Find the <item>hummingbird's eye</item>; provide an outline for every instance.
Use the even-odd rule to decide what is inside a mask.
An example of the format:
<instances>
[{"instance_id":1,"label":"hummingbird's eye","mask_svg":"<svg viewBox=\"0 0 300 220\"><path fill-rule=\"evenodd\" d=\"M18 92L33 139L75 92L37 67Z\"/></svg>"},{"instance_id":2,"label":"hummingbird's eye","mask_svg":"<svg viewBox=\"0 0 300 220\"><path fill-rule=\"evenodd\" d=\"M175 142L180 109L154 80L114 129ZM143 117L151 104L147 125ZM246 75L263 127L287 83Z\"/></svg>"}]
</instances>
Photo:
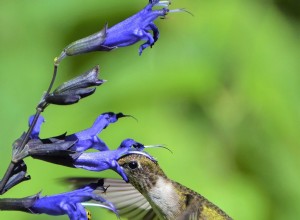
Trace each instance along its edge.
<instances>
[{"instance_id":1,"label":"hummingbird's eye","mask_svg":"<svg viewBox=\"0 0 300 220\"><path fill-rule=\"evenodd\" d=\"M135 161L131 161L131 163L130 161L128 165L130 169L136 169L138 167L138 163Z\"/></svg>"}]
</instances>

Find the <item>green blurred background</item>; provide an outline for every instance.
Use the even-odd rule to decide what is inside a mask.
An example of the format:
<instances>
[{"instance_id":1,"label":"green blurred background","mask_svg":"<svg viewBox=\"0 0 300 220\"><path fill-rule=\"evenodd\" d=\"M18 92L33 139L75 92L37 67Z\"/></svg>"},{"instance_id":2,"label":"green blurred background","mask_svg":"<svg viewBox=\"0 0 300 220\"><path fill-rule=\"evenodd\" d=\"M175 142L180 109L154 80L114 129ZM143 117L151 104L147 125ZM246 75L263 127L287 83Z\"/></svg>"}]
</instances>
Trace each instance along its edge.
<instances>
[{"instance_id":1,"label":"green blurred background","mask_svg":"<svg viewBox=\"0 0 300 220\"><path fill-rule=\"evenodd\" d=\"M65 59L60 66L56 85L99 64L101 68L101 78L108 80L95 94L76 105L64 107L50 106L44 114L46 122L42 128L41 137L55 136L66 131L72 133L89 127L98 115L107 111L121 112L135 116L138 121L126 118L104 130L100 137L112 148L116 148L122 140L129 137L146 144L164 144L174 152L157 149L148 150L157 159L169 177L197 191L219 206L235 219L249 220L296 219L300 218L300 142L299 138L300 122L300 49L299 0L281 1L199 0L187 1L174 0L170 8L185 8L194 14L181 13L171 14L165 19L156 21L162 36L152 49L146 49L141 57L137 55L139 44L109 52L92 53ZM1 124L0 128L1 142L1 158L0 175L3 175L10 161L11 143L27 129L27 118L32 113L43 92L47 87L53 70L53 60L68 43L100 30L106 22L111 26L135 13L145 5L146 0L98 0L78 1L72 0L50 1L16 1L2 0L0 10L0 62ZM29 158L25 160L32 180L17 186L1 197L21 197L34 194L42 190L43 196L67 191L68 187L59 183L58 179L67 175L118 177L113 171L97 173L60 167ZM40 216L13 212L0 212L0 219L46 219L69 219L65 217ZM118 219L102 209L92 209L93 219Z\"/></svg>"}]
</instances>

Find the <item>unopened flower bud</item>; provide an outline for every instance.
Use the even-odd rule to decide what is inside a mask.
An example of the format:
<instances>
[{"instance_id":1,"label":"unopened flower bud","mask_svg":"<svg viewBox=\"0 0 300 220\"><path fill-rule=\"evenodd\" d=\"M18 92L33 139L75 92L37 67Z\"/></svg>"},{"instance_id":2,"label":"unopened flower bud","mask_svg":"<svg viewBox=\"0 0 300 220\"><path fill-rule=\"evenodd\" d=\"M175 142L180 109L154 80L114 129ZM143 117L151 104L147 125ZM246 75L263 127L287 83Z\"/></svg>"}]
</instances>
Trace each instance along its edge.
<instances>
[{"instance_id":1,"label":"unopened flower bud","mask_svg":"<svg viewBox=\"0 0 300 220\"><path fill-rule=\"evenodd\" d=\"M97 48L105 41L107 29L107 23L102 30L96 33L89 36L76 41L68 45L61 53L59 57L55 58L55 64L58 65L61 61L63 59L67 56L72 56L98 50Z\"/></svg>"},{"instance_id":2,"label":"unopened flower bud","mask_svg":"<svg viewBox=\"0 0 300 220\"><path fill-rule=\"evenodd\" d=\"M49 104L66 105L72 104L77 102L82 98L86 97L94 93L96 88L92 87L94 86L98 86L104 83L106 81L98 79L99 70L99 66L97 66L92 69L81 75L64 83L60 86L52 93L45 97L45 102Z\"/></svg>"}]
</instances>

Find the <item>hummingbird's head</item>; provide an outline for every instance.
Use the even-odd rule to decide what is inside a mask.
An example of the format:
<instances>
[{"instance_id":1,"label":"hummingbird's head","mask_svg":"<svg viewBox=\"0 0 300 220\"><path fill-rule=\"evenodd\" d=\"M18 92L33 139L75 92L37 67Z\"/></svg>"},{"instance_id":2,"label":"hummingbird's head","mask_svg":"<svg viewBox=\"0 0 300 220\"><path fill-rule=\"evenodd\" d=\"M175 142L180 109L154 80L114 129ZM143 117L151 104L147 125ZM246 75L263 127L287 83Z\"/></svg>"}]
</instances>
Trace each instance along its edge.
<instances>
[{"instance_id":1,"label":"hummingbird's head","mask_svg":"<svg viewBox=\"0 0 300 220\"><path fill-rule=\"evenodd\" d=\"M119 159L118 162L120 166L124 169L125 173L127 176L130 183L143 194L143 192L147 191L153 186L154 186L158 178L158 177L162 176L164 177L166 176L159 166L157 162L142 154L127 154Z\"/></svg>"}]
</instances>

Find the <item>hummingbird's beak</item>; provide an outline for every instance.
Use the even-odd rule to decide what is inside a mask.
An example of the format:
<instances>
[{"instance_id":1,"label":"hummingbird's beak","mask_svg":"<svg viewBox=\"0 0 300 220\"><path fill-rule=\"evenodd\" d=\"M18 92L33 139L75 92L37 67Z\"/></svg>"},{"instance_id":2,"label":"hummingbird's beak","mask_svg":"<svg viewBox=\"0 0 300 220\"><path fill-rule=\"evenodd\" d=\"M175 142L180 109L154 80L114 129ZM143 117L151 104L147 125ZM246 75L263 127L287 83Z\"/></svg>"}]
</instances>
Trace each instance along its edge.
<instances>
[{"instance_id":1,"label":"hummingbird's beak","mask_svg":"<svg viewBox=\"0 0 300 220\"><path fill-rule=\"evenodd\" d=\"M148 146L144 146L144 148L162 148L167 150L172 153L173 153L170 149L162 145L146 145Z\"/></svg>"},{"instance_id":2,"label":"hummingbird's beak","mask_svg":"<svg viewBox=\"0 0 300 220\"><path fill-rule=\"evenodd\" d=\"M133 154L137 154L142 155L155 162L157 162L154 158L147 153L142 151L139 151L131 150L122 155L119 159L121 159L123 157Z\"/></svg>"}]
</instances>

